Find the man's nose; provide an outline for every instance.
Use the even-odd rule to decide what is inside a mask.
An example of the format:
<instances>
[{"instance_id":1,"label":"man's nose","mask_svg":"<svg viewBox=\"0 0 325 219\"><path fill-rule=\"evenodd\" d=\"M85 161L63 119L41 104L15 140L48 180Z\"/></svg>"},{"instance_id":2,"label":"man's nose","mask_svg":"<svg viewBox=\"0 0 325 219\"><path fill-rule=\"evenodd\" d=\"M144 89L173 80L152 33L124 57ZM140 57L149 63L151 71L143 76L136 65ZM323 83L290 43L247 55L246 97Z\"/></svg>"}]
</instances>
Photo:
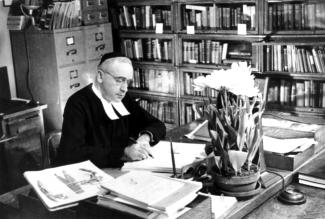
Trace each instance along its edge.
<instances>
[{"instance_id":1,"label":"man's nose","mask_svg":"<svg viewBox=\"0 0 325 219\"><path fill-rule=\"evenodd\" d=\"M122 83L120 87L121 90L126 92L128 89L128 85L127 81L126 81Z\"/></svg>"}]
</instances>

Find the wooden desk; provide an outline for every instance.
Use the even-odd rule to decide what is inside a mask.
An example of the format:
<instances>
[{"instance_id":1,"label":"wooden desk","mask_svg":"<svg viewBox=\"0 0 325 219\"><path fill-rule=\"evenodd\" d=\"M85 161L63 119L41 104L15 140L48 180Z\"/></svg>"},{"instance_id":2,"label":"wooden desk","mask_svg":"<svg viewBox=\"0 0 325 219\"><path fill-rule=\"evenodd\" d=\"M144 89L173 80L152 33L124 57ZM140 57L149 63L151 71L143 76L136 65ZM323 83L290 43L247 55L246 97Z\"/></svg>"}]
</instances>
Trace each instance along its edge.
<instances>
[{"instance_id":1,"label":"wooden desk","mask_svg":"<svg viewBox=\"0 0 325 219\"><path fill-rule=\"evenodd\" d=\"M274 197L265 202L258 208L243 218L248 219L268 219L297 218L303 218L307 219L308 218L312 219L317 218L325 218L325 190L317 188L307 186L296 183L291 184L295 186L300 190L306 194L307 200L305 204L299 205L287 205L282 203L277 200L277 197Z\"/></svg>"},{"instance_id":2,"label":"wooden desk","mask_svg":"<svg viewBox=\"0 0 325 219\"><path fill-rule=\"evenodd\" d=\"M289 171L271 170L283 176L284 180L282 181L281 177L274 174L274 183L267 188L261 190L261 193L254 197L248 200L240 201L237 203L229 210L226 218L236 218L236 219L245 217L249 218L269 218L268 216L264 215L260 217L262 215L258 212L263 212L263 208L271 208L269 205L273 206L276 201L274 198L275 195L279 193L283 186L282 182L286 185L291 183L298 169L300 168L310 161L312 158L304 163L294 171ZM167 138L171 137L175 141L185 142L190 140L183 137L185 133L187 133L195 127L199 122L199 121L172 130L167 134ZM198 208L194 211L189 212L180 217L182 219L192 219L196 218L205 219L211 218L211 215L208 209L207 204L209 204L205 202ZM25 195L25 203L30 204L35 201L40 208L39 211L49 214L46 210L42 205L39 200L35 199L28 199L28 196ZM17 201L17 192L14 191L6 195L6 200ZM82 209L76 209L77 214L72 214L73 209L68 209L68 215L73 218L78 218L78 213L82 212ZM312 205L308 205L305 211L311 212L315 212L315 207L314 209ZM89 208L89 203L85 202L82 202L80 207L84 206L84 209ZM63 218L57 214L62 214L65 212L58 212L51 215L57 215L56 219L57 218ZM315 188L308 188L311 192L308 194L319 194L317 191L313 192L311 191ZM0 196L0 204L4 198L5 198ZM266 207L263 204L261 211L259 208L264 202ZM119 218L115 211L115 218ZM317 156L324 152L324 150L316 155ZM287 211L285 207L283 207L283 211ZM271 201L270 205L268 200L272 200ZM23 190L25 194L26 194L26 190ZM324 199L324 196L320 197ZM319 200L316 197L315 200Z\"/></svg>"},{"instance_id":3,"label":"wooden desk","mask_svg":"<svg viewBox=\"0 0 325 219\"><path fill-rule=\"evenodd\" d=\"M44 142L44 130L42 110L46 108L46 105L29 106L24 101L13 101L0 99L0 159L0 194L19 187L27 183L21 174L26 170L31 169L40 169L44 166L46 153Z\"/></svg>"}]
</instances>

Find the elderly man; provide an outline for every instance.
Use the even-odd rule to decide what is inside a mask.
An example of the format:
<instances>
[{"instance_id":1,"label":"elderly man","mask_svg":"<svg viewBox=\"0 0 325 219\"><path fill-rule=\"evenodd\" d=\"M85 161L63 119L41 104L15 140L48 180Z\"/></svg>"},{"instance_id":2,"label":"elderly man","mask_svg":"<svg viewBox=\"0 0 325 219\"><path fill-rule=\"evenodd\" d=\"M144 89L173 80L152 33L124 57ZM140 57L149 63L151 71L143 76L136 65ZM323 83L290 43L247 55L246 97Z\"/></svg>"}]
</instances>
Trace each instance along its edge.
<instances>
[{"instance_id":1,"label":"elderly man","mask_svg":"<svg viewBox=\"0 0 325 219\"><path fill-rule=\"evenodd\" d=\"M110 53L103 56L97 68L97 74L94 83L89 85L72 95L67 102L64 113L64 118L62 130L62 136L58 153L58 158L57 163L62 165L86 160L90 160L99 167L121 167L125 161L147 159L150 155L150 146L154 145L166 135L166 128L164 123L151 115L130 98L127 93L128 87L128 83L133 79L133 69L131 61L125 57L115 53Z\"/></svg>"}]
</instances>

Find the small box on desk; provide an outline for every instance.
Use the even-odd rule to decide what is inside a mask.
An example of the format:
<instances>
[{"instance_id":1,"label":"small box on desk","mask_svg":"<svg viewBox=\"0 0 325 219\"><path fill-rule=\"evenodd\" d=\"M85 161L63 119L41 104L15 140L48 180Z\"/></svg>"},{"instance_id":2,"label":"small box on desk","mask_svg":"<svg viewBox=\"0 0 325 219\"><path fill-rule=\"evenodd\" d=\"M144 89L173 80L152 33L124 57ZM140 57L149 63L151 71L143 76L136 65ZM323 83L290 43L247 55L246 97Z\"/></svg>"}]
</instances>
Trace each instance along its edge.
<instances>
[{"instance_id":1,"label":"small box on desk","mask_svg":"<svg viewBox=\"0 0 325 219\"><path fill-rule=\"evenodd\" d=\"M303 151L296 154L288 155L279 154L267 151L264 152L266 166L269 168L273 168L285 170L293 171L312 156L315 154L315 146L314 144L310 146L310 147Z\"/></svg>"}]
</instances>

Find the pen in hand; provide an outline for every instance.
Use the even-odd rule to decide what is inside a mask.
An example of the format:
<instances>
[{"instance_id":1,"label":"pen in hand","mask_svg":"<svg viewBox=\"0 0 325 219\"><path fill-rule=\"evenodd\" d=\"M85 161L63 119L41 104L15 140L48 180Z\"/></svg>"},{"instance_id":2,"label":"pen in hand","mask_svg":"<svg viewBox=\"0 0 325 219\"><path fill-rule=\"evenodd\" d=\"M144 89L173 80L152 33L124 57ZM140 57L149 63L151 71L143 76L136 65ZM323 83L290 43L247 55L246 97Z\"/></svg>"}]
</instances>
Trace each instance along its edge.
<instances>
[{"instance_id":1,"label":"pen in hand","mask_svg":"<svg viewBox=\"0 0 325 219\"><path fill-rule=\"evenodd\" d=\"M135 138L129 137L129 139L132 143L137 144L138 143L137 140L133 139ZM154 158L152 154L148 152L148 155L152 158Z\"/></svg>"}]
</instances>

